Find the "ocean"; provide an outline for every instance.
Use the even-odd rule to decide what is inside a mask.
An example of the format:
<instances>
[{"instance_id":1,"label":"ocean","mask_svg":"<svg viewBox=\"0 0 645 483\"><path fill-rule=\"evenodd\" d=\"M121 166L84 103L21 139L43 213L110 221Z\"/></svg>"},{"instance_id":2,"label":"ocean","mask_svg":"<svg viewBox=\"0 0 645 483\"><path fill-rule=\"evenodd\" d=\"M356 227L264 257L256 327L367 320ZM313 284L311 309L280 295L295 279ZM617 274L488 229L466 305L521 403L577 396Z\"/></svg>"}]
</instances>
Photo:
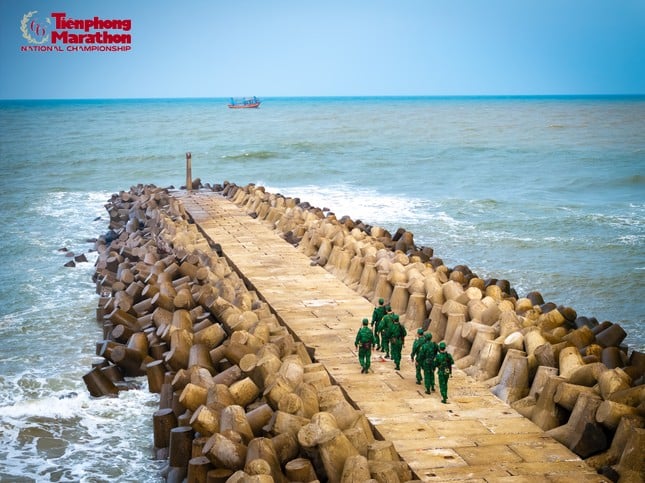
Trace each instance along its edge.
<instances>
[{"instance_id":1,"label":"ocean","mask_svg":"<svg viewBox=\"0 0 645 483\"><path fill-rule=\"evenodd\" d=\"M91 240L107 231L106 201L112 194L138 184L180 187L185 181L185 152L192 152L192 175L206 183L256 184L343 215L394 231L401 226L412 232L417 245L429 247L450 267L463 263L482 278L508 279L520 296L536 289L547 301L572 307L581 315L619 323L627 333L628 348L645 351L645 97L354 97L350 98L266 98L259 109L228 110L224 99L0 101L0 181L3 225L0 242L0 481L22 482L41 481L77 482L130 481L157 482L163 462L152 460L152 413L158 408L157 395L148 393L145 377L117 398L91 399L81 378L91 367L102 332L94 317L98 299L92 279L95 257ZM72 255L83 255L89 260L65 268Z\"/></svg>"}]
</instances>

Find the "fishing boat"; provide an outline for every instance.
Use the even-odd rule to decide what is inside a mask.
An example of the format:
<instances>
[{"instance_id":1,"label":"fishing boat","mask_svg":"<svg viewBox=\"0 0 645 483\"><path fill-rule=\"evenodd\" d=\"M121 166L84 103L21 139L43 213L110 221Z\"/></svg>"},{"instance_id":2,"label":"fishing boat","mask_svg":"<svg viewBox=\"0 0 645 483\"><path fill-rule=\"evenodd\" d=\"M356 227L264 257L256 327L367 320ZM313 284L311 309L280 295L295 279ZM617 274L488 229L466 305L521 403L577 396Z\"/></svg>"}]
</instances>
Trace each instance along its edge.
<instances>
[{"instance_id":1,"label":"fishing boat","mask_svg":"<svg viewBox=\"0 0 645 483\"><path fill-rule=\"evenodd\" d=\"M233 109L246 108L257 108L261 105L261 100L254 96L247 98L231 98L228 107Z\"/></svg>"}]
</instances>

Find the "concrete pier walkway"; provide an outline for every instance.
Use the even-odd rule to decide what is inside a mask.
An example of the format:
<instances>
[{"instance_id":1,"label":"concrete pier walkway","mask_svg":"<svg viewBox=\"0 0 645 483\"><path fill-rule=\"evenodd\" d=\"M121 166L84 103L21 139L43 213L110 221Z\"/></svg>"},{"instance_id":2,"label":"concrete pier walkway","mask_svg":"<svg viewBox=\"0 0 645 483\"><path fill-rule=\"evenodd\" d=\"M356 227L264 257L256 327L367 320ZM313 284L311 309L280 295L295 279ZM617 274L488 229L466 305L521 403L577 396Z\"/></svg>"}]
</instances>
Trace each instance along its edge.
<instances>
[{"instance_id":1,"label":"concrete pier walkway","mask_svg":"<svg viewBox=\"0 0 645 483\"><path fill-rule=\"evenodd\" d=\"M395 370L393 362L381 358L379 353L373 352L371 373L362 375L353 341L364 317L371 318L373 305L320 266L312 266L308 257L274 233L268 225L249 216L235 204L213 192L182 192L173 192L209 241L220 245L229 263L273 310L281 321L308 347L315 349L315 360L323 364L334 381L344 389L349 400L366 415L379 437L393 442L399 455L410 467L418 479L426 481L494 482L543 481L556 482L607 481L567 448L543 433L541 429L491 394L487 388L456 369L449 383L449 404L442 404L438 394L425 395L423 387L415 384L414 367L409 358L414 334L409 335L404 347L400 371Z\"/></svg>"}]
</instances>

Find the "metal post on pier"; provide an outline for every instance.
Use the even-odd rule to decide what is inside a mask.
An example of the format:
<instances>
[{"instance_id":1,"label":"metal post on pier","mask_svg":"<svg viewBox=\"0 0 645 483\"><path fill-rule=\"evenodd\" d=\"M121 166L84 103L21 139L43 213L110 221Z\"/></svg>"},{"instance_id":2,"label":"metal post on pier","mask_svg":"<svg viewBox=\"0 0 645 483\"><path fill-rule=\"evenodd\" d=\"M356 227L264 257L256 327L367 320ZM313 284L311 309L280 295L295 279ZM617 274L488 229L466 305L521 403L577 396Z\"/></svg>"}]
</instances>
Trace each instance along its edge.
<instances>
[{"instance_id":1,"label":"metal post on pier","mask_svg":"<svg viewBox=\"0 0 645 483\"><path fill-rule=\"evenodd\" d=\"M192 187L192 170L191 153L187 151L186 156L186 189L188 192L191 191Z\"/></svg>"}]
</instances>

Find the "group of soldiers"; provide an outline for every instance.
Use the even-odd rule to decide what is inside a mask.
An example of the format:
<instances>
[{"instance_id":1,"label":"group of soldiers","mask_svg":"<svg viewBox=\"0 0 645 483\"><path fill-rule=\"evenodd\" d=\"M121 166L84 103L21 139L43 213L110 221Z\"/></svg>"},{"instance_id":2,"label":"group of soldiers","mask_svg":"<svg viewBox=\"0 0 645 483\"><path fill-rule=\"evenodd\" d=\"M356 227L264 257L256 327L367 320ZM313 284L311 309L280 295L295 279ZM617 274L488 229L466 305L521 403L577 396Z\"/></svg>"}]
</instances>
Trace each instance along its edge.
<instances>
[{"instance_id":1,"label":"group of soldiers","mask_svg":"<svg viewBox=\"0 0 645 483\"><path fill-rule=\"evenodd\" d=\"M355 345L358 350L358 356L362 369L361 373L368 373L370 368L372 347L385 353L385 358L391 358L395 365L395 370L400 370L401 355L407 333L406 328L400 323L398 315L393 313L390 305L385 305L382 297L373 311L371 323L372 328L369 327L370 322L366 317L362 321L362 325L356 336ZM435 391L435 370L436 370L442 402L447 404L448 380L452 373L453 358L446 350L446 345L443 341L438 344L432 341L432 335L429 331L424 333L423 329L419 328L410 355L411 361L415 363L416 373L416 382L419 386L423 381L425 388L425 393L429 394Z\"/></svg>"}]
</instances>

